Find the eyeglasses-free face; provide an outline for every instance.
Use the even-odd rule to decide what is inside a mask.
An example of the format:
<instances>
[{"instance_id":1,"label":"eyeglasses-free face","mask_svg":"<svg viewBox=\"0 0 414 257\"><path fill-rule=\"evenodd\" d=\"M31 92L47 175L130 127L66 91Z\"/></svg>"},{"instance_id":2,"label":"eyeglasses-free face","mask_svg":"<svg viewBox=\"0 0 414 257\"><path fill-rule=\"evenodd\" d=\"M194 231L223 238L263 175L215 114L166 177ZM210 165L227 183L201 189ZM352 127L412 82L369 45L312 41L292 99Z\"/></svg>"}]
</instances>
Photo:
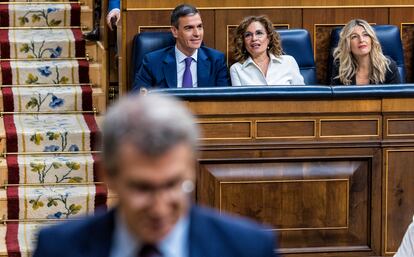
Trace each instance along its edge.
<instances>
[{"instance_id":1,"label":"eyeglasses-free face","mask_svg":"<svg viewBox=\"0 0 414 257\"><path fill-rule=\"evenodd\" d=\"M350 36L350 47L352 54L356 57L360 57L368 55L370 53L372 46L372 40L368 33L366 31L362 26L356 26L353 30Z\"/></svg>"},{"instance_id":2,"label":"eyeglasses-free face","mask_svg":"<svg viewBox=\"0 0 414 257\"><path fill-rule=\"evenodd\" d=\"M269 38L265 28L260 22L256 21L250 24L243 35L244 39L244 43L246 50L250 55L253 59L261 55L266 54L267 54L267 48L269 44Z\"/></svg>"}]
</instances>

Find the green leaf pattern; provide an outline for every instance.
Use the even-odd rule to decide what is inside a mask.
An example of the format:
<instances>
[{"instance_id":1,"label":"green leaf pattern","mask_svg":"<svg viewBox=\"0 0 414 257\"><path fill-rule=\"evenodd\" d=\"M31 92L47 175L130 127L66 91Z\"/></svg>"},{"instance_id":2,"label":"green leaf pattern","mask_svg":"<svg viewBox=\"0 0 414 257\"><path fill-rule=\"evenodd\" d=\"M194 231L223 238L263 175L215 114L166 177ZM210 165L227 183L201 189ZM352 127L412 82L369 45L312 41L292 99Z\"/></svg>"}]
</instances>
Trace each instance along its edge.
<instances>
[{"instance_id":1,"label":"green leaf pattern","mask_svg":"<svg viewBox=\"0 0 414 257\"><path fill-rule=\"evenodd\" d=\"M88 183L94 181L94 160L91 154L79 154L75 155L71 155L61 156L63 155L19 156L18 158L21 182L20 183L38 184L59 183Z\"/></svg>"},{"instance_id":2,"label":"green leaf pattern","mask_svg":"<svg viewBox=\"0 0 414 257\"><path fill-rule=\"evenodd\" d=\"M38 181L36 182L43 184L47 182L45 181L50 181L51 179L47 177L49 175L54 177L54 183L80 183L84 180L82 177L72 174L75 173L81 169L81 165L79 162L71 161L67 161L63 163L58 161L55 161L51 163L47 163L43 160L38 160L30 162L30 171L38 174Z\"/></svg>"},{"instance_id":3,"label":"green leaf pattern","mask_svg":"<svg viewBox=\"0 0 414 257\"><path fill-rule=\"evenodd\" d=\"M75 114L61 115L57 114L39 115L27 114L15 115L16 130L20 130L24 129L25 133L21 136L26 138L19 143L19 151L34 152L64 152L87 151L91 150L90 144L84 142L89 142L89 131L87 130L88 126L85 121L83 115Z\"/></svg>"},{"instance_id":4,"label":"green leaf pattern","mask_svg":"<svg viewBox=\"0 0 414 257\"><path fill-rule=\"evenodd\" d=\"M73 216L80 214L81 212L85 212L82 202L78 200L79 195L76 194L76 187L72 186L66 187L60 187L42 186L42 187L35 189L31 193L28 197L29 208L31 209L30 214L34 216L39 215L43 215L37 218L56 219L67 219ZM85 195L81 195L81 197L85 197Z\"/></svg>"},{"instance_id":5,"label":"green leaf pattern","mask_svg":"<svg viewBox=\"0 0 414 257\"><path fill-rule=\"evenodd\" d=\"M33 26L40 25L37 23L44 22L46 26L51 27L55 27L61 25L62 21L61 19L54 18L50 18L51 14L56 13L58 10L55 8L46 8L48 9L39 10L35 10L27 11L24 15L17 18L20 26ZM31 20L31 24L29 24L30 22Z\"/></svg>"}]
</instances>

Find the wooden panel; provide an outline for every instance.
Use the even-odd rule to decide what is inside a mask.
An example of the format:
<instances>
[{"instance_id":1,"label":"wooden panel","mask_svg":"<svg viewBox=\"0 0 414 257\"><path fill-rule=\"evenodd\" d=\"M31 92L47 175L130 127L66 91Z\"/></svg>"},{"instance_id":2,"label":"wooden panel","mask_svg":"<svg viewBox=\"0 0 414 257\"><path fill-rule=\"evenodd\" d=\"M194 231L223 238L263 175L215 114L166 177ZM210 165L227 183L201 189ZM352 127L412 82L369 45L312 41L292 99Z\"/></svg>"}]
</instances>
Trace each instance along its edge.
<instances>
[{"instance_id":1,"label":"wooden panel","mask_svg":"<svg viewBox=\"0 0 414 257\"><path fill-rule=\"evenodd\" d=\"M215 36L216 48L221 51L225 53L231 52L232 46L232 34L234 27L238 25L244 17L255 15L267 15L272 22L278 28L288 27L291 28L299 28L302 26L302 22L301 18L302 12L300 9L290 9L286 10L280 9L267 9L241 10L236 9L232 10L215 10ZM231 57L228 61L229 67L234 62Z\"/></svg>"},{"instance_id":2,"label":"wooden panel","mask_svg":"<svg viewBox=\"0 0 414 257\"><path fill-rule=\"evenodd\" d=\"M406 67L407 77L407 82L414 82L414 75L412 69L413 69L414 53L414 48L413 44L414 38L414 8L390 8L390 24L396 25L396 26L400 27L401 31L401 36L404 52L404 58Z\"/></svg>"},{"instance_id":3,"label":"wooden panel","mask_svg":"<svg viewBox=\"0 0 414 257\"><path fill-rule=\"evenodd\" d=\"M389 99L383 99L382 104L382 108L384 113L388 113L393 112L397 113L400 112L409 112L413 111L414 102L414 98L397 98L395 99L391 98Z\"/></svg>"},{"instance_id":4,"label":"wooden panel","mask_svg":"<svg viewBox=\"0 0 414 257\"><path fill-rule=\"evenodd\" d=\"M390 118L386 120L387 124L386 128L387 133L386 135L390 137L401 136L414 136L414 118Z\"/></svg>"},{"instance_id":5,"label":"wooden panel","mask_svg":"<svg viewBox=\"0 0 414 257\"><path fill-rule=\"evenodd\" d=\"M336 8L338 9L330 8L324 9L303 9L303 28L307 29L311 34L315 51L315 58L317 66L317 77L319 82L323 84L329 84L326 80L327 72L327 63L329 54L330 40L330 30L337 24L345 24L350 20L354 18L359 18L367 20L369 23L382 24L388 24L388 8L345 8L347 9Z\"/></svg>"},{"instance_id":6,"label":"wooden panel","mask_svg":"<svg viewBox=\"0 0 414 257\"><path fill-rule=\"evenodd\" d=\"M380 135L380 124L379 119L320 119L320 137L372 137L376 137Z\"/></svg>"},{"instance_id":7,"label":"wooden panel","mask_svg":"<svg viewBox=\"0 0 414 257\"><path fill-rule=\"evenodd\" d=\"M401 24L401 31L402 37L401 35L402 41L404 54L404 58L406 70L406 82L411 84L414 80L413 72L414 50L413 52L414 47L412 43L413 43L414 39L414 23L404 23L406 24ZM413 9L412 12L414 11Z\"/></svg>"},{"instance_id":8,"label":"wooden panel","mask_svg":"<svg viewBox=\"0 0 414 257\"><path fill-rule=\"evenodd\" d=\"M328 247L334 251L337 247L344 251L353 251L357 248L369 251L370 238L369 219L370 199L368 170L369 164L368 160L330 161L316 161L296 160L292 162L255 160L246 160L242 162L236 162L229 160L217 162L209 161L202 161L199 170L198 198L200 202L223 210L250 217L272 226L272 228L279 231L280 246L284 252L314 252L321 247Z\"/></svg>"},{"instance_id":9,"label":"wooden panel","mask_svg":"<svg viewBox=\"0 0 414 257\"><path fill-rule=\"evenodd\" d=\"M412 204L414 201L414 174L413 170L414 164L414 149L390 149L385 151L385 195L385 222L384 245L384 252L387 254L391 254L395 252L400 244L406 229L412 220L412 216L414 213L414 205Z\"/></svg>"},{"instance_id":10,"label":"wooden panel","mask_svg":"<svg viewBox=\"0 0 414 257\"><path fill-rule=\"evenodd\" d=\"M256 139L273 138L273 139L280 138L278 139L287 138L312 138L316 137L316 120L260 120L256 122Z\"/></svg>"},{"instance_id":11,"label":"wooden panel","mask_svg":"<svg viewBox=\"0 0 414 257\"><path fill-rule=\"evenodd\" d=\"M324 0L288 0L282 1L260 0L250 1L252 0L212 0L208 1L202 0L192 0L190 3L200 8L205 7L247 7L280 6L341 6L356 5L360 6L369 5L408 5L413 4L412 0L395 0L391 1L387 0L332 0L328 1ZM129 8L173 8L183 2L179 0L165 1L139 1L123 0L123 6Z\"/></svg>"},{"instance_id":12,"label":"wooden panel","mask_svg":"<svg viewBox=\"0 0 414 257\"><path fill-rule=\"evenodd\" d=\"M147 32L170 32L171 30L171 26L165 25L160 25L158 26L138 26L138 32L136 33Z\"/></svg>"},{"instance_id":13,"label":"wooden panel","mask_svg":"<svg viewBox=\"0 0 414 257\"><path fill-rule=\"evenodd\" d=\"M288 114L288 115L305 113L309 114L322 113L338 113L345 114L357 112L367 113L368 112L381 112L381 100L365 100L337 100L333 101L329 100L311 100L291 101L287 100L271 101L262 100L262 101L255 100L247 101L236 101L236 100L228 102L222 101L210 101L186 102L187 106L197 115L201 116L208 115L238 115L242 114L247 115L252 114L259 115L282 114Z\"/></svg>"},{"instance_id":14,"label":"wooden panel","mask_svg":"<svg viewBox=\"0 0 414 257\"><path fill-rule=\"evenodd\" d=\"M341 180L337 179L327 180L321 180L271 181L260 181L224 182L220 183L220 210L235 213L257 219L266 224L270 225L280 231L311 230L348 229L348 179ZM256 197L261 194L263 197Z\"/></svg>"},{"instance_id":15,"label":"wooden panel","mask_svg":"<svg viewBox=\"0 0 414 257\"><path fill-rule=\"evenodd\" d=\"M216 121L206 122L200 121L198 123L202 131L202 135L201 140L211 140L216 139L214 140L233 139L252 139L251 130L251 122L247 121Z\"/></svg>"}]
</instances>

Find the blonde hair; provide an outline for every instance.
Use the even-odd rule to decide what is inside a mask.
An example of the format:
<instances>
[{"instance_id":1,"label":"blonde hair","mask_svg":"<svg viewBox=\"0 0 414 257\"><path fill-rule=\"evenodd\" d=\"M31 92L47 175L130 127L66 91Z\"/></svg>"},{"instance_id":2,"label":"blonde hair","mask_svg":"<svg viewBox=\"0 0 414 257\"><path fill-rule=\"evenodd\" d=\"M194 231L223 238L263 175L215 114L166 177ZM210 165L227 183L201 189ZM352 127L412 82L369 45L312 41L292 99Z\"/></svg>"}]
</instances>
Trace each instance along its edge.
<instances>
[{"instance_id":1,"label":"blonde hair","mask_svg":"<svg viewBox=\"0 0 414 257\"><path fill-rule=\"evenodd\" d=\"M233 52L235 61L242 63L250 56L246 49L244 42L244 34L246 31L248 26L252 23L257 21L262 24L266 31L268 38L269 38L268 53L271 53L277 57L282 55L282 50L280 36L274 29L271 21L265 16L249 16L245 18L238 26L235 31L234 36L234 47Z\"/></svg>"},{"instance_id":2,"label":"blonde hair","mask_svg":"<svg viewBox=\"0 0 414 257\"><path fill-rule=\"evenodd\" d=\"M386 58L382 52L382 49L378 39L373 29L365 20L359 19L353 19L346 24L341 31L338 46L334 50L333 54L335 62L339 62L339 69L338 76L333 79L339 78L344 85L349 85L352 83L352 79L356 74L359 65L357 59L352 55L350 44L350 37L356 26L362 26L371 39L372 45L369 55L371 63L371 67L369 75L369 81L375 84L379 84L384 82L386 73L389 68L390 61Z\"/></svg>"}]
</instances>

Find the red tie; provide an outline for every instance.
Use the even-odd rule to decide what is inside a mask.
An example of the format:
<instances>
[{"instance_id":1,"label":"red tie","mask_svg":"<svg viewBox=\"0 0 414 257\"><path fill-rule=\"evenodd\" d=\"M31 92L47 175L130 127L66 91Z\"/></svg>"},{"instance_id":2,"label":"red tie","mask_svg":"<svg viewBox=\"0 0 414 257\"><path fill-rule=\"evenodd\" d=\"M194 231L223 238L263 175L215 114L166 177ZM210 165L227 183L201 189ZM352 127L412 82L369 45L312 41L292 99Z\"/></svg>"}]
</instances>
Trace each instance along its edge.
<instances>
[{"instance_id":1,"label":"red tie","mask_svg":"<svg viewBox=\"0 0 414 257\"><path fill-rule=\"evenodd\" d=\"M138 254L138 257L162 257L162 255L158 248L155 246L151 244L146 244L144 245L143 245Z\"/></svg>"}]
</instances>

